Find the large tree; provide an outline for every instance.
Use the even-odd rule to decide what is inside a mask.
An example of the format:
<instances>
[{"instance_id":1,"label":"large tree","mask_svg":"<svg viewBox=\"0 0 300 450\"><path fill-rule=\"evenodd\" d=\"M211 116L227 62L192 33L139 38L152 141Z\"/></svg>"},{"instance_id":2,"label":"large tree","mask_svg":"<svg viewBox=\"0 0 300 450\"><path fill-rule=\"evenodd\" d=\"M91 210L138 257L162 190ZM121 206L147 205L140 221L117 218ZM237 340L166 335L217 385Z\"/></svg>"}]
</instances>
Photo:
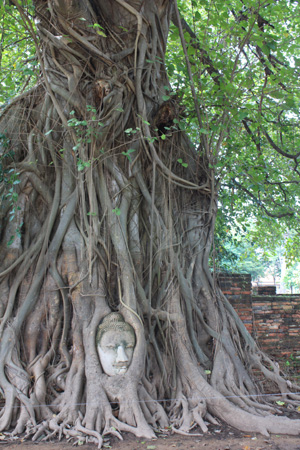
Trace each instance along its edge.
<instances>
[{"instance_id":1,"label":"large tree","mask_svg":"<svg viewBox=\"0 0 300 450\"><path fill-rule=\"evenodd\" d=\"M215 68L207 52L194 39L194 46L224 108L222 114L212 112L213 124L220 124L220 134L209 139L204 126L205 115L199 106L190 63L186 61L200 134L197 146L191 144L181 126L183 110L179 96L172 94L164 63L170 22L172 18L181 34L194 34L179 17L176 3L169 0L111 0L33 0L35 24L17 0L12 0L36 46L40 70L38 83L8 104L1 117L2 166L1 251L0 385L5 401L0 420L0 430L13 428L16 435L25 431L35 439L41 435L86 436L102 445L102 434L127 431L150 438L155 430L169 426L181 433L188 433L194 423L207 430L205 420L215 423L216 417L243 431L300 434L300 420L290 420L277 415L277 405L265 401L253 374L262 373L284 397L285 401L295 405L300 398L291 391L300 389L282 377L277 365L261 352L228 302L216 285L208 267L217 206L218 181L215 175L215 157L228 130L230 111L219 64ZM96 349L96 332L101 319L112 311L119 311L135 330L136 344L131 365L124 375L109 376L103 373ZM234 22L243 28L250 26L240 44L239 57L248 41L251 29L263 19L255 5L241 18L233 13ZM232 75L240 72L237 57L230 70ZM246 133L257 143L244 117Z\"/></svg>"}]
</instances>

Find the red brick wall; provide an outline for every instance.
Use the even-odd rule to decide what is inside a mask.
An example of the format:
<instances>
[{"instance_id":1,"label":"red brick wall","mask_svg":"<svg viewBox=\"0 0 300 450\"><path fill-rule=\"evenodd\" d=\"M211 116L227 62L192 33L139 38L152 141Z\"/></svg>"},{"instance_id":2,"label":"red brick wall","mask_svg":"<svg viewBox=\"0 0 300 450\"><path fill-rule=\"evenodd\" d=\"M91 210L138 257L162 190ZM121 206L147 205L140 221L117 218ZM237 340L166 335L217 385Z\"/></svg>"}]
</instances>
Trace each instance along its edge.
<instances>
[{"instance_id":1,"label":"red brick wall","mask_svg":"<svg viewBox=\"0 0 300 450\"><path fill-rule=\"evenodd\" d=\"M241 274L218 274L218 282L220 287L243 321L249 332L253 335L261 349L265 351L273 358L282 362L281 366L285 365L286 370L291 367L300 373L300 295L252 295L251 286L251 275Z\"/></svg>"},{"instance_id":2,"label":"red brick wall","mask_svg":"<svg viewBox=\"0 0 300 450\"><path fill-rule=\"evenodd\" d=\"M295 359L300 355L300 295L275 295L273 296L253 296L252 300L254 320L254 335L260 347L270 355L276 358L288 360L292 354Z\"/></svg>"},{"instance_id":3,"label":"red brick wall","mask_svg":"<svg viewBox=\"0 0 300 450\"><path fill-rule=\"evenodd\" d=\"M257 289L257 294L260 295L276 295L276 286L258 286Z\"/></svg>"},{"instance_id":4,"label":"red brick wall","mask_svg":"<svg viewBox=\"0 0 300 450\"><path fill-rule=\"evenodd\" d=\"M253 333L253 314L252 307L251 288L252 290L251 281L251 274L219 274L217 279L219 285L221 289L237 312L240 317L243 321L246 327L251 334Z\"/></svg>"}]
</instances>

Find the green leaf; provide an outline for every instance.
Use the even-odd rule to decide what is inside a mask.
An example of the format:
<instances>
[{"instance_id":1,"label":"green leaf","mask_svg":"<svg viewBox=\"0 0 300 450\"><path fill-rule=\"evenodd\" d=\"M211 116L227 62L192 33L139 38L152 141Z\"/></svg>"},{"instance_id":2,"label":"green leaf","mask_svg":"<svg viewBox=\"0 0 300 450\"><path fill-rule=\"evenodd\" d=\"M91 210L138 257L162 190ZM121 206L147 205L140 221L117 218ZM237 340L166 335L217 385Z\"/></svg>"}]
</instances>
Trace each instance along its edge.
<instances>
[{"instance_id":1,"label":"green leaf","mask_svg":"<svg viewBox=\"0 0 300 450\"><path fill-rule=\"evenodd\" d=\"M170 96L166 95L163 95L162 98L165 102L166 101L170 99Z\"/></svg>"},{"instance_id":2,"label":"green leaf","mask_svg":"<svg viewBox=\"0 0 300 450\"><path fill-rule=\"evenodd\" d=\"M188 167L188 163L184 163L182 159L180 157L177 161L185 168L187 168Z\"/></svg>"},{"instance_id":3,"label":"green leaf","mask_svg":"<svg viewBox=\"0 0 300 450\"><path fill-rule=\"evenodd\" d=\"M190 56L194 56L196 54L196 50L193 46L189 46L187 52L188 55Z\"/></svg>"},{"instance_id":4,"label":"green leaf","mask_svg":"<svg viewBox=\"0 0 300 450\"><path fill-rule=\"evenodd\" d=\"M126 152L124 151L121 153L125 156L131 161L131 159L130 154L136 151L135 149L128 149Z\"/></svg>"},{"instance_id":5,"label":"green leaf","mask_svg":"<svg viewBox=\"0 0 300 450\"><path fill-rule=\"evenodd\" d=\"M268 95L269 95L274 98L277 99L281 99L285 97L285 93L280 90L273 90L268 93Z\"/></svg>"},{"instance_id":6,"label":"green leaf","mask_svg":"<svg viewBox=\"0 0 300 450\"><path fill-rule=\"evenodd\" d=\"M147 139L149 143L153 143L157 140L159 139L156 137L146 137L146 139Z\"/></svg>"},{"instance_id":7,"label":"green leaf","mask_svg":"<svg viewBox=\"0 0 300 450\"><path fill-rule=\"evenodd\" d=\"M242 110L238 112L238 118L239 120L243 120L245 118L249 115L249 112L246 110Z\"/></svg>"},{"instance_id":8,"label":"green leaf","mask_svg":"<svg viewBox=\"0 0 300 450\"><path fill-rule=\"evenodd\" d=\"M295 64L298 68L300 65L300 58L298 58L294 57Z\"/></svg>"},{"instance_id":9,"label":"green leaf","mask_svg":"<svg viewBox=\"0 0 300 450\"><path fill-rule=\"evenodd\" d=\"M119 208L117 207L113 209L112 212L116 214L118 216L120 216L121 212Z\"/></svg>"},{"instance_id":10,"label":"green leaf","mask_svg":"<svg viewBox=\"0 0 300 450\"><path fill-rule=\"evenodd\" d=\"M286 105L290 108L292 108L296 106L296 104L294 98L290 97L288 97L285 102Z\"/></svg>"},{"instance_id":11,"label":"green leaf","mask_svg":"<svg viewBox=\"0 0 300 450\"><path fill-rule=\"evenodd\" d=\"M184 131L186 128L186 124L184 122L180 121L178 125L179 125L180 130Z\"/></svg>"},{"instance_id":12,"label":"green leaf","mask_svg":"<svg viewBox=\"0 0 300 450\"><path fill-rule=\"evenodd\" d=\"M267 42L266 44L268 48L272 50L276 50L277 48L277 43L274 41L269 41L271 42Z\"/></svg>"},{"instance_id":13,"label":"green leaf","mask_svg":"<svg viewBox=\"0 0 300 450\"><path fill-rule=\"evenodd\" d=\"M101 36L106 38L107 36L103 31L99 30L97 30L97 34Z\"/></svg>"},{"instance_id":14,"label":"green leaf","mask_svg":"<svg viewBox=\"0 0 300 450\"><path fill-rule=\"evenodd\" d=\"M16 236L12 235L7 243L8 248L10 246L11 246L14 241L15 237Z\"/></svg>"},{"instance_id":15,"label":"green leaf","mask_svg":"<svg viewBox=\"0 0 300 450\"><path fill-rule=\"evenodd\" d=\"M270 52L270 49L265 43L261 48L264 54L268 56L269 56Z\"/></svg>"}]
</instances>

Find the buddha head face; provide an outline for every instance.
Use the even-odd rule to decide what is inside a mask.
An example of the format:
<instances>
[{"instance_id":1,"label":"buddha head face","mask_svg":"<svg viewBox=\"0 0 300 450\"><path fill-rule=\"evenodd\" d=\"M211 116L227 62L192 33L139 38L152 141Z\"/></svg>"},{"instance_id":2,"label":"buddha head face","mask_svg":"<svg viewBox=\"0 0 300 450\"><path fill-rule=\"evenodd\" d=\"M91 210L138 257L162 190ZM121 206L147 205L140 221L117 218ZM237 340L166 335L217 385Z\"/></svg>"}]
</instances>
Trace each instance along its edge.
<instances>
[{"instance_id":1,"label":"buddha head face","mask_svg":"<svg viewBox=\"0 0 300 450\"><path fill-rule=\"evenodd\" d=\"M98 327L96 339L97 350L103 370L108 376L121 375L126 373L131 362L136 341L134 330L129 323L125 322L122 315L118 313L111 313L106 316Z\"/></svg>"}]
</instances>

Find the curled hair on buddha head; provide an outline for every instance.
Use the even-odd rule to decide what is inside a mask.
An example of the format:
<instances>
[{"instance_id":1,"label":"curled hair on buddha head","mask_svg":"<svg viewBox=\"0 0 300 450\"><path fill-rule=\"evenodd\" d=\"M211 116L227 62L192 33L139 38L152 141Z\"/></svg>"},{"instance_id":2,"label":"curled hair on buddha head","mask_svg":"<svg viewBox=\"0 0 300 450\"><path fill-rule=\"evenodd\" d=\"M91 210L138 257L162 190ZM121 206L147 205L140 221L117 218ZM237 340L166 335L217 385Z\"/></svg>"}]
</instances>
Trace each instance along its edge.
<instances>
[{"instance_id":1,"label":"curled hair on buddha head","mask_svg":"<svg viewBox=\"0 0 300 450\"><path fill-rule=\"evenodd\" d=\"M99 344L104 333L108 331L108 330L123 331L128 331L132 333L135 338L135 333L133 327L127 322L126 322L121 314L117 312L112 312L103 318L99 326L98 327L96 338L96 342Z\"/></svg>"}]
</instances>

